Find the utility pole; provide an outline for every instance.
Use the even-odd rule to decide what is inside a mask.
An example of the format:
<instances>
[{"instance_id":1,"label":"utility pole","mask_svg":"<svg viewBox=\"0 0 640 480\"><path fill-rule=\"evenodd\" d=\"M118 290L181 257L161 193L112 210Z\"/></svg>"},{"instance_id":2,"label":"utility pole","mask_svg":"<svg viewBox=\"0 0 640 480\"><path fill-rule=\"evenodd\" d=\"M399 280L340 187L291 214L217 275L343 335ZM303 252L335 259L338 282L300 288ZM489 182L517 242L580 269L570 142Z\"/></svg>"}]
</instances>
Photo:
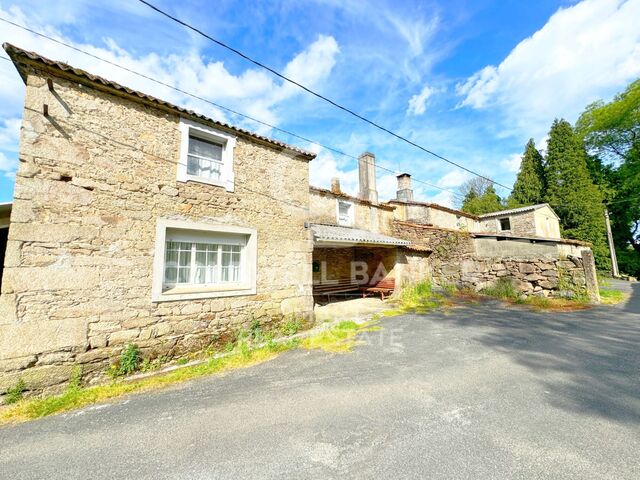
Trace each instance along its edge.
<instances>
[{"instance_id":1,"label":"utility pole","mask_svg":"<svg viewBox=\"0 0 640 480\"><path fill-rule=\"evenodd\" d=\"M611 259L612 265L612 272L614 277L619 277L619 273L617 260L614 246L609 217L609 213L607 208L605 207L604 213L605 217L606 226L607 232L607 236Z\"/></svg>"}]
</instances>

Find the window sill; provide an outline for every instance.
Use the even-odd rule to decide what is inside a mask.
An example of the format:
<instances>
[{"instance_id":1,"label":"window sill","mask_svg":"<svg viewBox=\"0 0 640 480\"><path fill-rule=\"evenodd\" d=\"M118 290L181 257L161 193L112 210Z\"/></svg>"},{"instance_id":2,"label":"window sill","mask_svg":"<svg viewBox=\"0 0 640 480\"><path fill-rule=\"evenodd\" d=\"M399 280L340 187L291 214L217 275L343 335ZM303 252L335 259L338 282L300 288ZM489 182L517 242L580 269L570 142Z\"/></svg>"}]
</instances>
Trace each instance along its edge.
<instances>
[{"instance_id":1,"label":"window sill","mask_svg":"<svg viewBox=\"0 0 640 480\"><path fill-rule=\"evenodd\" d=\"M251 295L256 294L256 288L243 284L234 284L234 285L210 287L181 286L168 289L162 292L153 299L154 302L176 301L187 300L213 298L217 298L234 296Z\"/></svg>"},{"instance_id":2,"label":"window sill","mask_svg":"<svg viewBox=\"0 0 640 480\"><path fill-rule=\"evenodd\" d=\"M203 177L192 176L188 176L178 179L179 182L186 183L192 182L215 186L225 188L227 191L232 192L234 191L234 187L232 183L233 182L229 182L221 180L215 180L207 179Z\"/></svg>"}]
</instances>

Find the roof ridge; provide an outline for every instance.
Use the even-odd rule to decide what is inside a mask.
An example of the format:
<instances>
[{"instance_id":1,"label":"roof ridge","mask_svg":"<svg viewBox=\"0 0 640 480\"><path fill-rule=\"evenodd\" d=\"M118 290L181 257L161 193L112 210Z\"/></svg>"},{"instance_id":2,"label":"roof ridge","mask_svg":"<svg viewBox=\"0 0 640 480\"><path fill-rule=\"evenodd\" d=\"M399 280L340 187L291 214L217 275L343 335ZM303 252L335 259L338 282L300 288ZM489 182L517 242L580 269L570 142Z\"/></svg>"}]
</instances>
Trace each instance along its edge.
<instances>
[{"instance_id":1,"label":"roof ridge","mask_svg":"<svg viewBox=\"0 0 640 480\"><path fill-rule=\"evenodd\" d=\"M49 59L35 52L26 50L5 41L2 46L18 69L17 63L20 63L17 57L25 57L30 60L75 76L83 78L92 83L102 85L124 93L131 97L135 97L171 110L210 122L222 127L259 140L302 154L311 160L316 157L316 154L306 150L234 125L217 120L183 107L171 103L154 96L141 92L91 73L63 62Z\"/></svg>"}]
</instances>

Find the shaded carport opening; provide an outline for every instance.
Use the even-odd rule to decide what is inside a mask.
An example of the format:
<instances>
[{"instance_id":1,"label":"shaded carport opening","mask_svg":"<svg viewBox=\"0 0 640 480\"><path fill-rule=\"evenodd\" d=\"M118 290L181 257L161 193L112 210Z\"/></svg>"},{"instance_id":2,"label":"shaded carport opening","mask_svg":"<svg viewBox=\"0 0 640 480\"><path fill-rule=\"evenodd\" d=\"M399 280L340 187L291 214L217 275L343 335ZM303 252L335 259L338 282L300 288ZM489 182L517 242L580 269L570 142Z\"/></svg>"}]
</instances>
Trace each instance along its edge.
<instances>
[{"instance_id":1,"label":"shaded carport opening","mask_svg":"<svg viewBox=\"0 0 640 480\"><path fill-rule=\"evenodd\" d=\"M364 230L337 226L311 224L314 237L313 262L313 290L314 300L317 304L324 305L328 303L341 301L363 296L363 289L382 280L396 277L399 251L399 247L409 243L403 240Z\"/></svg>"}]
</instances>

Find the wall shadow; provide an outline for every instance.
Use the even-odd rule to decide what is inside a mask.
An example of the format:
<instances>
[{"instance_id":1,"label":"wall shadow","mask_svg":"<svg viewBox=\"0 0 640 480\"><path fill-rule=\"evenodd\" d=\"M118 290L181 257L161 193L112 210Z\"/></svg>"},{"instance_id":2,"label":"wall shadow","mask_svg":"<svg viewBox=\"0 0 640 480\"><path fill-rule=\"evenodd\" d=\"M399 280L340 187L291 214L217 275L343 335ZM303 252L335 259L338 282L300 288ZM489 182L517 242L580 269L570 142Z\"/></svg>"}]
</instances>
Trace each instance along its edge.
<instances>
[{"instance_id":1,"label":"wall shadow","mask_svg":"<svg viewBox=\"0 0 640 480\"><path fill-rule=\"evenodd\" d=\"M536 312L514 307L510 308L488 304L480 304L472 308L457 310L455 315L441 317L438 322L453 323L460 327L480 327L484 332L473 338L482 344L512 357L518 364L530 369L549 393L548 400L555 407L590 416L598 416L629 425L640 423L640 284L633 284L632 297L624 306L601 306L589 310L561 313Z\"/></svg>"}]
</instances>

